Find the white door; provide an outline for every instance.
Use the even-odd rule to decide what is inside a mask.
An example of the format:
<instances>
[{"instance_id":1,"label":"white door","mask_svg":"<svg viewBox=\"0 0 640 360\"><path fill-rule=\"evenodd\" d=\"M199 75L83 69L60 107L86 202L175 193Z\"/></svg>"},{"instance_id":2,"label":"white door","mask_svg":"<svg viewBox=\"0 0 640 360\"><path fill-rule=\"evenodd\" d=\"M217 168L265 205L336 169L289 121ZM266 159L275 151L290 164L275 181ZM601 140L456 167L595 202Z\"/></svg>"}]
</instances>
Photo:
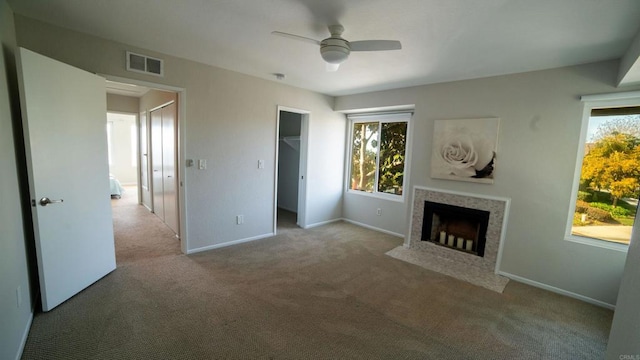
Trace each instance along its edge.
<instances>
[{"instance_id":1,"label":"white door","mask_svg":"<svg viewBox=\"0 0 640 360\"><path fill-rule=\"evenodd\" d=\"M116 267L108 172L106 129L106 105L105 82L103 78L27 50L20 47L17 58L24 132L39 276L43 310L47 312L112 271Z\"/></svg>"},{"instance_id":2,"label":"white door","mask_svg":"<svg viewBox=\"0 0 640 360\"><path fill-rule=\"evenodd\" d=\"M162 109L158 109L150 112L151 120L151 135L150 139L151 143L152 192L153 212L164 221L164 207L163 184L163 175L162 134Z\"/></svg>"},{"instance_id":3,"label":"white door","mask_svg":"<svg viewBox=\"0 0 640 360\"><path fill-rule=\"evenodd\" d=\"M176 167L176 145L175 141L176 113L176 104L172 103L162 109L162 151L163 161L162 161L164 213L164 221L176 234L179 233L178 222L177 180Z\"/></svg>"}]
</instances>

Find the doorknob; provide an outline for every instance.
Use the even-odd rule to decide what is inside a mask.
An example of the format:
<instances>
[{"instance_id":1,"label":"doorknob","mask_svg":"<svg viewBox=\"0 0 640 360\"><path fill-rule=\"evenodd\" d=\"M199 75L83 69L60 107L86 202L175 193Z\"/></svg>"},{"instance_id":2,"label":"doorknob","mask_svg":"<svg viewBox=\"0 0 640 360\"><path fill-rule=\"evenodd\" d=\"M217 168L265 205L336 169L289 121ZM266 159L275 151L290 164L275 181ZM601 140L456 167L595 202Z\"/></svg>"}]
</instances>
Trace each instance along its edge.
<instances>
[{"instance_id":1,"label":"doorknob","mask_svg":"<svg viewBox=\"0 0 640 360\"><path fill-rule=\"evenodd\" d=\"M63 199L57 200L52 200L47 197L44 197L40 199L39 203L41 206L45 206L49 204L56 203L63 203L64 200Z\"/></svg>"}]
</instances>

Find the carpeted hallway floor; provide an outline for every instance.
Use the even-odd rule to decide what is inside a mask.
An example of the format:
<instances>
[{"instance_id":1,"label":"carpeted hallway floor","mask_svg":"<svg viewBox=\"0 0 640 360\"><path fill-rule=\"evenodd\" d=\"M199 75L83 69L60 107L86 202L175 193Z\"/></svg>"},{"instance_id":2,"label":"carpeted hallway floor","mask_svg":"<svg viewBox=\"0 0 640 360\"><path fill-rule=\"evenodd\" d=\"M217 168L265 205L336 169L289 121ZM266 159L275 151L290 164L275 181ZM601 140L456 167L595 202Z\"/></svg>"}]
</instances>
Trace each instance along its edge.
<instances>
[{"instance_id":1,"label":"carpeted hallway floor","mask_svg":"<svg viewBox=\"0 0 640 360\"><path fill-rule=\"evenodd\" d=\"M22 359L599 359L603 358L612 317L611 311L511 281L502 295L386 256L385 252L401 244L401 239L341 222L307 230L296 228L290 214L281 215L283 222L276 237L188 256L180 254L178 240L155 216L136 204L129 191L121 200L113 200L118 269L49 313L36 313Z\"/></svg>"}]
</instances>

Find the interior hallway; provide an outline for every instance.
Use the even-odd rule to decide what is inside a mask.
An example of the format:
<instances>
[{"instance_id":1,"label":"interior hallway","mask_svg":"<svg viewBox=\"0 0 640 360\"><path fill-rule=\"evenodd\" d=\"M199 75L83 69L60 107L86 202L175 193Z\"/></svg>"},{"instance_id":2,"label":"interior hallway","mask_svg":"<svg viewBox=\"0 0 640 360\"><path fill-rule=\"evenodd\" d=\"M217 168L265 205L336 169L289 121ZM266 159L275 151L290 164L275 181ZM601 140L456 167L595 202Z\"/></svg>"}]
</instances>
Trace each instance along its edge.
<instances>
[{"instance_id":1,"label":"interior hallway","mask_svg":"<svg viewBox=\"0 0 640 360\"><path fill-rule=\"evenodd\" d=\"M124 186L125 190L120 199L111 199L113 215L116 256L117 267L134 262L164 256L173 256L181 254L180 241L170 229L156 216L143 206L138 204L137 188L133 186Z\"/></svg>"}]
</instances>

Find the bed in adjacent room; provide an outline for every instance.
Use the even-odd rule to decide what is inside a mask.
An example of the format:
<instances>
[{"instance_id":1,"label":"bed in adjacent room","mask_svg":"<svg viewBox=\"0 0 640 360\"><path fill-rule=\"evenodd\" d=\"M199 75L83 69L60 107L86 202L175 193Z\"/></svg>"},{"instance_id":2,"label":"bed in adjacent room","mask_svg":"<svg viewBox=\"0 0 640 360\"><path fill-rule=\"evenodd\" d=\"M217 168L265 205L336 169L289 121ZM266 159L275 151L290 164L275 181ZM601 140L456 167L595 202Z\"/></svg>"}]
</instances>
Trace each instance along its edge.
<instances>
[{"instance_id":1,"label":"bed in adjacent room","mask_svg":"<svg viewBox=\"0 0 640 360\"><path fill-rule=\"evenodd\" d=\"M121 198L122 193L124 189L118 180L111 174L109 174L110 186L110 193L112 198Z\"/></svg>"}]
</instances>

